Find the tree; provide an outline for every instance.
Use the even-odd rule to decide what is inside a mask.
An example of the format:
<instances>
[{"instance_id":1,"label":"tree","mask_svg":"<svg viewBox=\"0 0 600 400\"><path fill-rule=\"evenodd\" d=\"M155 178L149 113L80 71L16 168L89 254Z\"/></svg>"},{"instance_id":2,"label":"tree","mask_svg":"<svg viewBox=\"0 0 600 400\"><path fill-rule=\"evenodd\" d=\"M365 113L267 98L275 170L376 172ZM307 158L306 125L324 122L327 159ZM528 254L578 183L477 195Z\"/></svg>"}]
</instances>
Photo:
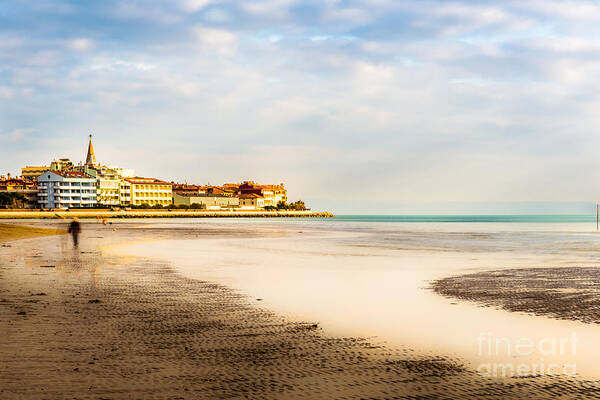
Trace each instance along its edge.
<instances>
[{"instance_id":1,"label":"tree","mask_svg":"<svg viewBox=\"0 0 600 400\"><path fill-rule=\"evenodd\" d=\"M0 206L4 208L8 208L13 207L22 208L27 200L25 196L21 193L16 193L0 192Z\"/></svg>"},{"instance_id":2,"label":"tree","mask_svg":"<svg viewBox=\"0 0 600 400\"><path fill-rule=\"evenodd\" d=\"M289 209L300 211L305 211L306 209L305 203L301 200L299 200L289 205Z\"/></svg>"},{"instance_id":3,"label":"tree","mask_svg":"<svg viewBox=\"0 0 600 400\"><path fill-rule=\"evenodd\" d=\"M21 193L15 193L14 195L13 193L14 204L19 208L24 208L27 200L26 196Z\"/></svg>"},{"instance_id":4,"label":"tree","mask_svg":"<svg viewBox=\"0 0 600 400\"><path fill-rule=\"evenodd\" d=\"M13 200L9 193L4 192L0 192L0 206L2 206L4 208L8 208L8 206L12 205Z\"/></svg>"},{"instance_id":5,"label":"tree","mask_svg":"<svg viewBox=\"0 0 600 400\"><path fill-rule=\"evenodd\" d=\"M277 204L276 208L279 210L286 209L288 208L288 206L284 200L280 200Z\"/></svg>"}]
</instances>

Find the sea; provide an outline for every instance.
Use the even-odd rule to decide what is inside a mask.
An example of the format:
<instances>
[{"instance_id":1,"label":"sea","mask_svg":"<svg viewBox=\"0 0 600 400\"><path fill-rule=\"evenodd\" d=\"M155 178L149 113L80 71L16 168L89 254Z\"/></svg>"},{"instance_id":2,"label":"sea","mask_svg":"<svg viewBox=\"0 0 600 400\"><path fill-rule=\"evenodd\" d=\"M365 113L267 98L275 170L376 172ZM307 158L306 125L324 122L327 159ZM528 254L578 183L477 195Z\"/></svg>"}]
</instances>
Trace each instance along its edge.
<instances>
[{"instance_id":1,"label":"sea","mask_svg":"<svg viewBox=\"0 0 600 400\"><path fill-rule=\"evenodd\" d=\"M538 215L516 214L514 215L341 215L334 217L334 221L365 222L395 222L406 223L410 222L419 223L524 223L596 223L596 215L577 214L561 215Z\"/></svg>"}]
</instances>

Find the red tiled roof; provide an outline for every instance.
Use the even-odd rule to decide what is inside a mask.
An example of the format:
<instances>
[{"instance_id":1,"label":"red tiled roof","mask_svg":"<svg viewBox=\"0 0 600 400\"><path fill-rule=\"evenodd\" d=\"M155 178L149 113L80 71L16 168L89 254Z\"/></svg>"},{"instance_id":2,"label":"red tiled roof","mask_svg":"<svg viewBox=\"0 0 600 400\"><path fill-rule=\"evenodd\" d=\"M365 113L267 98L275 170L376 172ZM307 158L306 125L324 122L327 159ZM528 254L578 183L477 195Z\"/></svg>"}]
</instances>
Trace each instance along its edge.
<instances>
[{"instance_id":1,"label":"red tiled roof","mask_svg":"<svg viewBox=\"0 0 600 400\"><path fill-rule=\"evenodd\" d=\"M45 171L47 172L51 172L57 175L67 178L80 178L93 179L91 176L83 172L77 171Z\"/></svg>"},{"instance_id":2,"label":"red tiled roof","mask_svg":"<svg viewBox=\"0 0 600 400\"><path fill-rule=\"evenodd\" d=\"M92 178L91 176L83 172L77 171L67 171L62 173L65 174L62 176L71 177L90 178Z\"/></svg>"},{"instance_id":3,"label":"red tiled roof","mask_svg":"<svg viewBox=\"0 0 600 400\"><path fill-rule=\"evenodd\" d=\"M9 179L1 180L0 183L2 185L17 185L30 184L33 182L29 180L20 179L16 178L11 178Z\"/></svg>"},{"instance_id":4,"label":"red tiled roof","mask_svg":"<svg viewBox=\"0 0 600 400\"><path fill-rule=\"evenodd\" d=\"M181 184L173 183L172 181L172 186L174 190L196 190L196 191L200 189L200 186L187 184Z\"/></svg>"},{"instance_id":5,"label":"red tiled roof","mask_svg":"<svg viewBox=\"0 0 600 400\"><path fill-rule=\"evenodd\" d=\"M125 178L125 181L129 182L132 184L148 184L161 185L165 185L172 186L172 184L168 182L156 179L157 178L132 177L134 178Z\"/></svg>"}]
</instances>

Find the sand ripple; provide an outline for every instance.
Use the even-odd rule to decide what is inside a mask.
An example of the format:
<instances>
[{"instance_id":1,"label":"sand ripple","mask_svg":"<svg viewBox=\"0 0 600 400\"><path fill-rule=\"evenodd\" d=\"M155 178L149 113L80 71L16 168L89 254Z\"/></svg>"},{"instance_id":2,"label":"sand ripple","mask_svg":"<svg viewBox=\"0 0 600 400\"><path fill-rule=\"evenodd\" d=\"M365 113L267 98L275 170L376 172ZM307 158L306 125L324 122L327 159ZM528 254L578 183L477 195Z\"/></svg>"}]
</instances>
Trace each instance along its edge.
<instances>
[{"instance_id":1,"label":"sand ripple","mask_svg":"<svg viewBox=\"0 0 600 400\"><path fill-rule=\"evenodd\" d=\"M600 323L600 268L592 267L565 267L561 268L546 268L512 269L483 272L447 278L436 281L432 285L433 290L445 296L478 302L483 305L496 307L515 312L526 312L538 315L544 315L559 319L576 320L588 323Z\"/></svg>"}]
</instances>

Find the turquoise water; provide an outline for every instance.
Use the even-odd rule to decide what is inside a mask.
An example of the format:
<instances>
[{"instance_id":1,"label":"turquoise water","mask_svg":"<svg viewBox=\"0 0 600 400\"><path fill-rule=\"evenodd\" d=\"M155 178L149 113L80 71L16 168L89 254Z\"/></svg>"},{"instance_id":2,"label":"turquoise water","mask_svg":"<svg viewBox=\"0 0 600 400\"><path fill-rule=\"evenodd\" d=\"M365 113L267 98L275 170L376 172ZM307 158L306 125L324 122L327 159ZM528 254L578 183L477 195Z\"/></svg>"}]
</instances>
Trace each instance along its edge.
<instances>
[{"instance_id":1,"label":"turquoise water","mask_svg":"<svg viewBox=\"0 0 600 400\"><path fill-rule=\"evenodd\" d=\"M399 222L422 223L458 223L462 222L469 223L570 223L582 223L587 222L592 223L596 223L596 215L338 215L333 220L340 221L363 222Z\"/></svg>"}]
</instances>

